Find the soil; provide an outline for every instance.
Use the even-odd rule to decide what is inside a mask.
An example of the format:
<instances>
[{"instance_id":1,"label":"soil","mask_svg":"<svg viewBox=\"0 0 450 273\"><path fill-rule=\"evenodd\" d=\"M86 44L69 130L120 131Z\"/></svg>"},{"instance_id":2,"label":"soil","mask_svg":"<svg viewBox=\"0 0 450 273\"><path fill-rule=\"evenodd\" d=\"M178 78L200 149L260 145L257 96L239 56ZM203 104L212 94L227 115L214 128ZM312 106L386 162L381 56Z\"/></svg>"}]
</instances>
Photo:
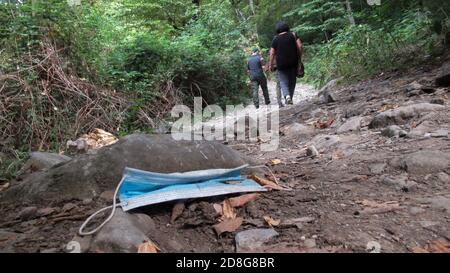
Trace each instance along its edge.
<instances>
[{"instance_id":1,"label":"soil","mask_svg":"<svg viewBox=\"0 0 450 273\"><path fill-rule=\"evenodd\" d=\"M351 85L340 87L333 91L338 98L336 102L324 104L316 96L301 100L294 98L296 105L283 107L280 111L280 126L281 136L279 148L271 152L262 152L258 143L230 141L227 145L269 166L282 185L290 190L265 192L257 199L237 209L237 217L244 217L244 224L235 232L224 233L218 238L212 226L217 223L217 216L211 204L221 202L225 197L188 201L182 215L171 225L170 221L173 204L162 204L139 210L151 217L155 225L152 234L147 235L165 252L235 252L235 237L237 232L253 228L270 228L262 217L267 215L282 221L302 217L310 217L314 219L297 226L273 226L279 235L267 243L259 251L278 252L368 252L371 244L379 244L381 252L412 252L415 247L422 247L437 239L450 240L450 165L445 166L437 171L421 172L422 165L429 161L426 153L417 159L419 172L412 172L410 167L402 163L419 151L440 151L444 156L450 154L450 137L433 137L428 131L420 137L386 137L381 134L382 128L369 129L369 124L375 115L403 105L428 102L443 104L444 110L428 113L422 113L399 124L407 133L426 121L432 122L432 130L450 130L449 87L434 87L434 79L439 68L435 66L424 66L405 72L393 72ZM72 201L73 206L67 206L67 202L56 203L49 200L45 207L55 208L55 212L47 216L17 219L21 211L30 204L3 203L0 207L0 250L6 252L63 252L87 216L112 201L98 198ZM357 130L337 133L338 128L352 116L362 117L361 126ZM304 135L288 132L289 126L294 123L318 125L311 134ZM432 87L433 91L408 93L406 86L413 82ZM315 157L307 156L306 151L311 144L317 148L319 155ZM268 162L277 158L282 162L273 166ZM329 128L319 121L333 121ZM303 92L303 84L296 92ZM270 91L275 94L273 82ZM277 104L274 96L272 103Z\"/></svg>"}]
</instances>

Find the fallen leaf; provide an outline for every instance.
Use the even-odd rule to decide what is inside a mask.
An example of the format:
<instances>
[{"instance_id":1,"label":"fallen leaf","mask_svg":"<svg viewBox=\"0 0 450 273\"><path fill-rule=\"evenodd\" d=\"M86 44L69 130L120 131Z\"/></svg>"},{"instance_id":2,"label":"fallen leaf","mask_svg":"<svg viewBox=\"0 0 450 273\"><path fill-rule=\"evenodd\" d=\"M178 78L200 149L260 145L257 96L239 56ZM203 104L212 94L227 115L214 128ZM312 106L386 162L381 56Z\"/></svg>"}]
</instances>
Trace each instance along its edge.
<instances>
[{"instance_id":1,"label":"fallen leaf","mask_svg":"<svg viewBox=\"0 0 450 273\"><path fill-rule=\"evenodd\" d=\"M314 123L314 127L320 129L324 129L328 128L333 124L335 120L332 117L331 119L323 121L319 120Z\"/></svg>"},{"instance_id":2,"label":"fallen leaf","mask_svg":"<svg viewBox=\"0 0 450 273\"><path fill-rule=\"evenodd\" d=\"M364 200L355 202L361 204L366 207L362 210L357 211L355 214L359 215L362 214L374 214L390 212L396 210L400 209L402 208L398 202L396 201L391 201L380 203L375 201L368 200Z\"/></svg>"},{"instance_id":3,"label":"fallen leaf","mask_svg":"<svg viewBox=\"0 0 450 273\"><path fill-rule=\"evenodd\" d=\"M273 159L268 162L272 165L277 165L282 163L283 162L279 159Z\"/></svg>"},{"instance_id":4,"label":"fallen leaf","mask_svg":"<svg viewBox=\"0 0 450 273\"><path fill-rule=\"evenodd\" d=\"M282 220L276 220L274 219L270 216L265 216L263 217L266 222L267 222L270 227L272 227L280 225L281 221Z\"/></svg>"},{"instance_id":5,"label":"fallen leaf","mask_svg":"<svg viewBox=\"0 0 450 273\"><path fill-rule=\"evenodd\" d=\"M259 196L259 194L255 193L251 193L253 194L248 194L242 195L238 197L231 198L229 199L231 207L240 207L252 201L257 199Z\"/></svg>"},{"instance_id":6,"label":"fallen leaf","mask_svg":"<svg viewBox=\"0 0 450 273\"><path fill-rule=\"evenodd\" d=\"M1 192L9 188L10 184L9 182L7 183L6 183L0 186L0 192Z\"/></svg>"},{"instance_id":7,"label":"fallen leaf","mask_svg":"<svg viewBox=\"0 0 450 273\"><path fill-rule=\"evenodd\" d=\"M392 105L386 104L388 105L383 105L378 111L379 113L384 112L388 110L391 110L399 107L399 105Z\"/></svg>"},{"instance_id":8,"label":"fallen leaf","mask_svg":"<svg viewBox=\"0 0 450 273\"><path fill-rule=\"evenodd\" d=\"M262 186L266 187L265 188L277 190L285 190L284 188L269 180L262 178L259 177L255 175L250 175L248 178L253 180Z\"/></svg>"},{"instance_id":9,"label":"fallen leaf","mask_svg":"<svg viewBox=\"0 0 450 273\"><path fill-rule=\"evenodd\" d=\"M338 150L338 151L333 152L331 156L331 160L336 160L341 159L345 157L344 153L342 151Z\"/></svg>"},{"instance_id":10,"label":"fallen leaf","mask_svg":"<svg viewBox=\"0 0 450 273\"><path fill-rule=\"evenodd\" d=\"M181 202L175 204L172 210L172 214L171 216L170 223L173 224L178 217L181 216L185 208L185 204Z\"/></svg>"},{"instance_id":11,"label":"fallen leaf","mask_svg":"<svg viewBox=\"0 0 450 273\"><path fill-rule=\"evenodd\" d=\"M214 205L213 203L213 208L214 208L218 216L219 215L223 215L223 212L222 205L215 203Z\"/></svg>"},{"instance_id":12,"label":"fallen leaf","mask_svg":"<svg viewBox=\"0 0 450 273\"><path fill-rule=\"evenodd\" d=\"M238 218L231 219L231 218L223 220L223 221L213 226L213 227L219 237L222 233L227 232L233 232L237 230L241 226L243 222L243 218L242 217L238 217Z\"/></svg>"},{"instance_id":13,"label":"fallen leaf","mask_svg":"<svg viewBox=\"0 0 450 273\"><path fill-rule=\"evenodd\" d=\"M138 249L138 253L158 253L156 252L160 251L159 247L155 245L152 241L147 241L139 245Z\"/></svg>"},{"instance_id":14,"label":"fallen leaf","mask_svg":"<svg viewBox=\"0 0 450 273\"><path fill-rule=\"evenodd\" d=\"M226 181L223 183L227 184L236 185L241 183L241 181Z\"/></svg>"},{"instance_id":15,"label":"fallen leaf","mask_svg":"<svg viewBox=\"0 0 450 273\"><path fill-rule=\"evenodd\" d=\"M447 240L443 239L439 239L441 240L435 240L426 245L424 248L418 247L413 247L411 248L414 253L450 253L450 244Z\"/></svg>"},{"instance_id":16,"label":"fallen leaf","mask_svg":"<svg viewBox=\"0 0 450 273\"><path fill-rule=\"evenodd\" d=\"M235 219L236 217L236 213L234 209L231 204L229 199L225 199L223 202L222 210L223 212L223 218L226 219Z\"/></svg>"}]
</instances>

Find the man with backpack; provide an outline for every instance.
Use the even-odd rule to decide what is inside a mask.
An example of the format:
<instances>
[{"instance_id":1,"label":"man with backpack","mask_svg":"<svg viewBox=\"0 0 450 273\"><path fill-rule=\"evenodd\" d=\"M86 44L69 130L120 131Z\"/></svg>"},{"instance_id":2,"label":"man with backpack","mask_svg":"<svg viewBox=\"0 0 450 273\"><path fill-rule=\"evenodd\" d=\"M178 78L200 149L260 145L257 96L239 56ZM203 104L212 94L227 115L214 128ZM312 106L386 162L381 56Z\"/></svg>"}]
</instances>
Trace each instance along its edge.
<instances>
[{"instance_id":1,"label":"man with backpack","mask_svg":"<svg viewBox=\"0 0 450 273\"><path fill-rule=\"evenodd\" d=\"M267 84L267 79L264 73L266 69L265 62L264 64L264 59L260 56L259 51L256 47L252 50L252 54L247 63L247 70L249 77L251 81L253 96L253 100L254 104L257 109L259 108L259 96L258 92L259 90L259 86L261 86L266 105L270 105L270 101L269 94Z\"/></svg>"},{"instance_id":2,"label":"man with backpack","mask_svg":"<svg viewBox=\"0 0 450 273\"><path fill-rule=\"evenodd\" d=\"M286 104L293 104L292 100L296 84L296 80L297 76L302 76L303 70L303 66L301 65L302 43L295 33L291 32L289 26L283 22L279 22L276 26L276 31L277 35L274 37L270 51L269 64L270 71L274 71L274 59L276 59L277 68L282 94L284 96Z\"/></svg>"}]
</instances>

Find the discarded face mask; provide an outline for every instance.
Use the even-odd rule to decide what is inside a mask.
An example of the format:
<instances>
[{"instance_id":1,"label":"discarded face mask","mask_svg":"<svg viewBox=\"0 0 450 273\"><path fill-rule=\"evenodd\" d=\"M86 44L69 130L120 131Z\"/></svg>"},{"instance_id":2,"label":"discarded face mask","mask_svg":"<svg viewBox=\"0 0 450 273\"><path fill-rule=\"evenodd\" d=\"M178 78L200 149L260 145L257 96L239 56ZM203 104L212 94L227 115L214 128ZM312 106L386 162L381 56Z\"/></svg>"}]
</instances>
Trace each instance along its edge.
<instances>
[{"instance_id":1,"label":"discarded face mask","mask_svg":"<svg viewBox=\"0 0 450 273\"><path fill-rule=\"evenodd\" d=\"M177 173L166 174L150 172L130 168L126 168L124 174L119 192L119 196L121 207L125 211L144 206L176 200L198 198L230 194L244 192L259 192L267 190L251 179L247 179L241 176L241 171L246 165L233 169L214 169ZM238 182L240 183L225 183L229 181Z\"/></svg>"},{"instance_id":2,"label":"discarded face mask","mask_svg":"<svg viewBox=\"0 0 450 273\"><path fill-rule=\"evenodd\" d=\"M149 205L178 200L207 197L246 192L262 192L268 190L252 180L241 176L241 170L249 166L247 164L233 169L214 169L168 174L150 172L129 168L125 168L124 174L115 191L112 205L99 210L86 219L86 220L81 226L78 233L82 236L91 235L95 233L111 220L115 213L116 207L121 206L123 211L128 211L137 208ZM111 212L107 219L94 229L90 231L83 231L89 222L97 215L111 208ZM115 203L117 196L119 196L120 204Z\"/></svg>"}]
</instances>

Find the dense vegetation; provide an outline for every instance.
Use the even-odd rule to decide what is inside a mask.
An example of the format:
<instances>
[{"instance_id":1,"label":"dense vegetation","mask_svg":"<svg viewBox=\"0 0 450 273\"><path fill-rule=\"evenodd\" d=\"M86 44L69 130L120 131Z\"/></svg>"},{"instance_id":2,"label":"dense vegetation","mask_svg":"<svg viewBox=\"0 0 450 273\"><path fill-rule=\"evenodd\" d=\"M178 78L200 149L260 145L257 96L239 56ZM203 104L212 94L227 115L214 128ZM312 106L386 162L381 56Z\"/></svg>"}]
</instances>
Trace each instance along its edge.
<instances>
[{"instance_id":1,"label":"dense vegetation","mask_svg":"<svg viewBox=\"0 0 450 273\"><path fill-rule=\"evenodd\" d=\"M223 104L241 102L249 97L245 67L245 59L251 48L257 46L267 50L274 35L274 24L280 20L286 20L302 39L305 45L306 81L319 86L336 77L343 76L350 80L360 79L382 71L408 66L427 57L442 54L449 41L449 18L450 8L446 0L429 1L381 0L381 5L368 5L366 0L327 1L323 0L230 0L226 1L196 0L0 0L0 150L0 176L12 176L28 150L63 150L66 141L97 127L119 134L125 134L136 130L152 131L176 103L191 104L193 96L202 96L205 104L218 103Z\"/></svg>"}]
</instances>

